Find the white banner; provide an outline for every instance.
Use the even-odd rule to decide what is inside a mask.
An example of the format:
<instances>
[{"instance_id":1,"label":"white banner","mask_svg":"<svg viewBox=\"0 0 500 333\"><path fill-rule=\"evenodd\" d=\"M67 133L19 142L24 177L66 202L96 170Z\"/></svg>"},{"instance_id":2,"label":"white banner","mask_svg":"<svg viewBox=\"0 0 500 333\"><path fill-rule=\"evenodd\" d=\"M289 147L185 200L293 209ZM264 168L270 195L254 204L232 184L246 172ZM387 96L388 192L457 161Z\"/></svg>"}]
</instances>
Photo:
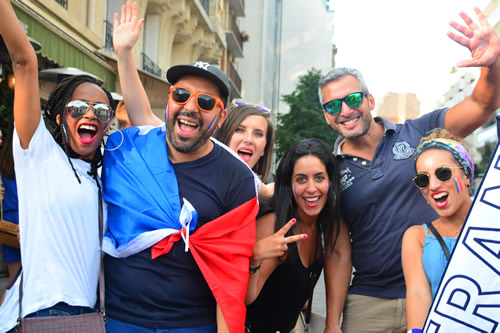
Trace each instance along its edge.
<instances>
[{"instance_id":1,"label":"white banner","mask_svg":"<svg viewBox=\"0 0 500 333\"><path fill-rule=\"evenodd\" d=\"M464 332L500 332L500 185L500 151L498 143L495 152L473 204L458 241L433 303L423 331L427 333Z\"/></svg>"}]
</instances>

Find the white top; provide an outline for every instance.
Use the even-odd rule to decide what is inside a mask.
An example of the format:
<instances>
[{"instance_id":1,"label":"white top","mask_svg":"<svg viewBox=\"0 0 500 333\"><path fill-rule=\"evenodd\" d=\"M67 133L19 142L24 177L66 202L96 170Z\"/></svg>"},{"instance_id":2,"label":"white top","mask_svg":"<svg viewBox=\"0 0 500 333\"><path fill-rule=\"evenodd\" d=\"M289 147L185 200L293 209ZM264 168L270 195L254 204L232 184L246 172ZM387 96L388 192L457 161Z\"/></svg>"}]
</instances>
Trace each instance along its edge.
<instances>
[{"instance_id":1,"label":"white top","mask_svg":"<svg viewBox=\"0 0 500 333\"><path fill-rule=\"evenodd\" d=\"M14 133L13 151L19 198L19 220L21 251L23 270L23 299L22 316L54 305L59 302L64 302L70 305L92 307L96 305L98 277L100 261L98 211L98 191L94 179L87 173L90 169L90 164L80 159L71 159L81 181L79 185L64 150L55 142L42 119L31 141L28 149L22 150L17 132ZM14 287L7 291L5 302L0 309L0 333L15 326L18 314L18 288Z\"/></svg>"}]
</instances>

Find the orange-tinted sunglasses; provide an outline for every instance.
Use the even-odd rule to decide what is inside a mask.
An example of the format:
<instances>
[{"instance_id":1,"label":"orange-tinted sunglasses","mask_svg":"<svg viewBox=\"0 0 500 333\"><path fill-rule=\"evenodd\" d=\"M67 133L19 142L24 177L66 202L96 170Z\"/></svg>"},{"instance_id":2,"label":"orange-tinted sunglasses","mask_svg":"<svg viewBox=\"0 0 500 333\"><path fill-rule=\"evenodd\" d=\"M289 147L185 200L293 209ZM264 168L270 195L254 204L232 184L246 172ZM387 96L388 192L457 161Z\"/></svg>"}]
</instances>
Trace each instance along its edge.
<instances>
[{"instance_id":1,"label":"orange-tinted sunglasses","mask_svg":"<svg viewBox=\"0 0 500 333\"><path fill-rule=\"evenodd\" d=\"M220 106L223 111L224 105L219 97L204 93L200 93L194 92L186 88L175 86L171 86L170 91L170 95L172 99L176 104L183 105L187 103L193 96L196 97L196 103L199 109L205 112L210 112L214 109L216 105Z\"/></svg>"}]
</instances>

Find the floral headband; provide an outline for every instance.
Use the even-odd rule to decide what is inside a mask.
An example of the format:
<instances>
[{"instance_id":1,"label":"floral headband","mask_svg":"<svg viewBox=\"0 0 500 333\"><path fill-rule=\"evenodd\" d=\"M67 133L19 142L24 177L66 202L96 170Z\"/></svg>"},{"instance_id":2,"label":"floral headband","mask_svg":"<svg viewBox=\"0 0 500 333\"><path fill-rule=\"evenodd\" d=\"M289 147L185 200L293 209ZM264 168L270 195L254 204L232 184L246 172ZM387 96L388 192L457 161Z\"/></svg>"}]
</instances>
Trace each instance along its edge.
<instances>
[{"instance_id":1,"label":"floral headband","mask_svg":"<svg viewBox=\"0 0 500 333\"><path fill-rule=\"evenodd\" d=\"M415 162L423 151L435 147L442 148L450 152L464 169L469 180L472 181L474 176L474 165L472 159L470 155L463 145L456 141L451 139L440 138L436 138L422 143L416 153Z\"/></svg>"}]
</instances>

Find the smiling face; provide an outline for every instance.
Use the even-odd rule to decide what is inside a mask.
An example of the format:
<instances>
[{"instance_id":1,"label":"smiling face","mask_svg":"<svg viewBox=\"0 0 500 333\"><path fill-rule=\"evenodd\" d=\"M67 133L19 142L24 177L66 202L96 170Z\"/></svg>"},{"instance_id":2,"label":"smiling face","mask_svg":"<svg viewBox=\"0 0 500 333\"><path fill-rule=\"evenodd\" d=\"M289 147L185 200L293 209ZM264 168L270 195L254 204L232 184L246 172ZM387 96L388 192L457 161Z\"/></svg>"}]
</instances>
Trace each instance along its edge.
<instances>
[{"instance_id":1,"label":"smiling face","mask_svg":"<svg viewBox=\"0 0 500 333\"><path fill-rule=\"evenodd\" d=\"M327 200L327 195L330 182L325 166L318 157L311 155L307 155L298 159L295 164L293 171L291 182L293 194L297 205L297 215L302 221L308 217L317 217L324 207Z\"/></svg>"},{"instance_id":2,"label":"smiling face","mask_svg":"<svg viewBox=\"0 0 500 333\"><path fill-rule=\"evenodd\" d=\"M426 173L429 177L429 183L427 187L421 190L424 195L428 200L433 209L442 217L449 217L458 214L463 214L462 209L469 206L463 204L471 200L469 199L467 187L470 183L463 170L450 152L445 151L441 149L428 149L420 155L416 163L416 167L417 173ZM451 167L452 177L446 181L442 181L437 178L435 173L436 169L443 166Z\"/></svg>"},{"instance_id":3,"label":"smiling face","mask_svg":"<svg viewBox=\"0 0 500 333\"><path fill-rule=\"evenodd\" d=\"M208 153L211 146L208 141L210 136L216 127L220 127L226 115L226 111L218 105L210 112L206 112L199 109L195 97L191 97L187 103L182 105L175 103L170 97L168 102L166 123L167 131L167 139L170 145L176 150L181 153L192 153L201 154ZM219 91L216 85L211 81L202 77L192 76L184 76L175 83L175 86L187 89L199 93L204 93L220 97Z\"/></svg>"},{"instance_id":4,"label":"smiling face","mask_svg":"<svg viewBox=\"0 0 500 333\"><path fill-rule=\"evenodd\" d=\"M365 135L369 130L373 121L371 113L375 105L373 95L369 94L363 97L363 102L358 108L352 109L344 102L342 103L341 112L335 115L331 115L323 110L326 121L332 128L335 131L348 139L354 139ZM327 102L336 99L340 99L352 93L358 92L362 91L358 81L353 75L346 75L337 80L331 82L322 88L323 101Z\"/></svg>"},{"instance_id":5,"label":"smiling face","mask_svg":"<svg viewBox=\"0 0 500 333\"><path fill-rule=\"evenodd\" d=\"M93 108L89 108L88 112L81 118L77 119L72 118L65 110L64 115L65 127L69 145L82 159L88 160L92 159L99 144L103 137L109 122L102 122L97 119L94 113ZM69 101L77 100L94 104L109 104L110 103L106 94L100 87L92 83L86 82L78 86L74 91ZM57 115L57 122L60 123L60 117Z\"/></svg>"},{"instance_id":6,"label":"smiling face","mask_svg":"<svg viewBox=\"0 0 500 333\"><path fill-rule=\"evenodd\" d=\"M263 156L267 141L266 139L268 123L265 117L257 115L249 115L239 124L232 136L228 146L235 152L252 168L256 165L260 158Z\"/></svg>"}]
</instances>

